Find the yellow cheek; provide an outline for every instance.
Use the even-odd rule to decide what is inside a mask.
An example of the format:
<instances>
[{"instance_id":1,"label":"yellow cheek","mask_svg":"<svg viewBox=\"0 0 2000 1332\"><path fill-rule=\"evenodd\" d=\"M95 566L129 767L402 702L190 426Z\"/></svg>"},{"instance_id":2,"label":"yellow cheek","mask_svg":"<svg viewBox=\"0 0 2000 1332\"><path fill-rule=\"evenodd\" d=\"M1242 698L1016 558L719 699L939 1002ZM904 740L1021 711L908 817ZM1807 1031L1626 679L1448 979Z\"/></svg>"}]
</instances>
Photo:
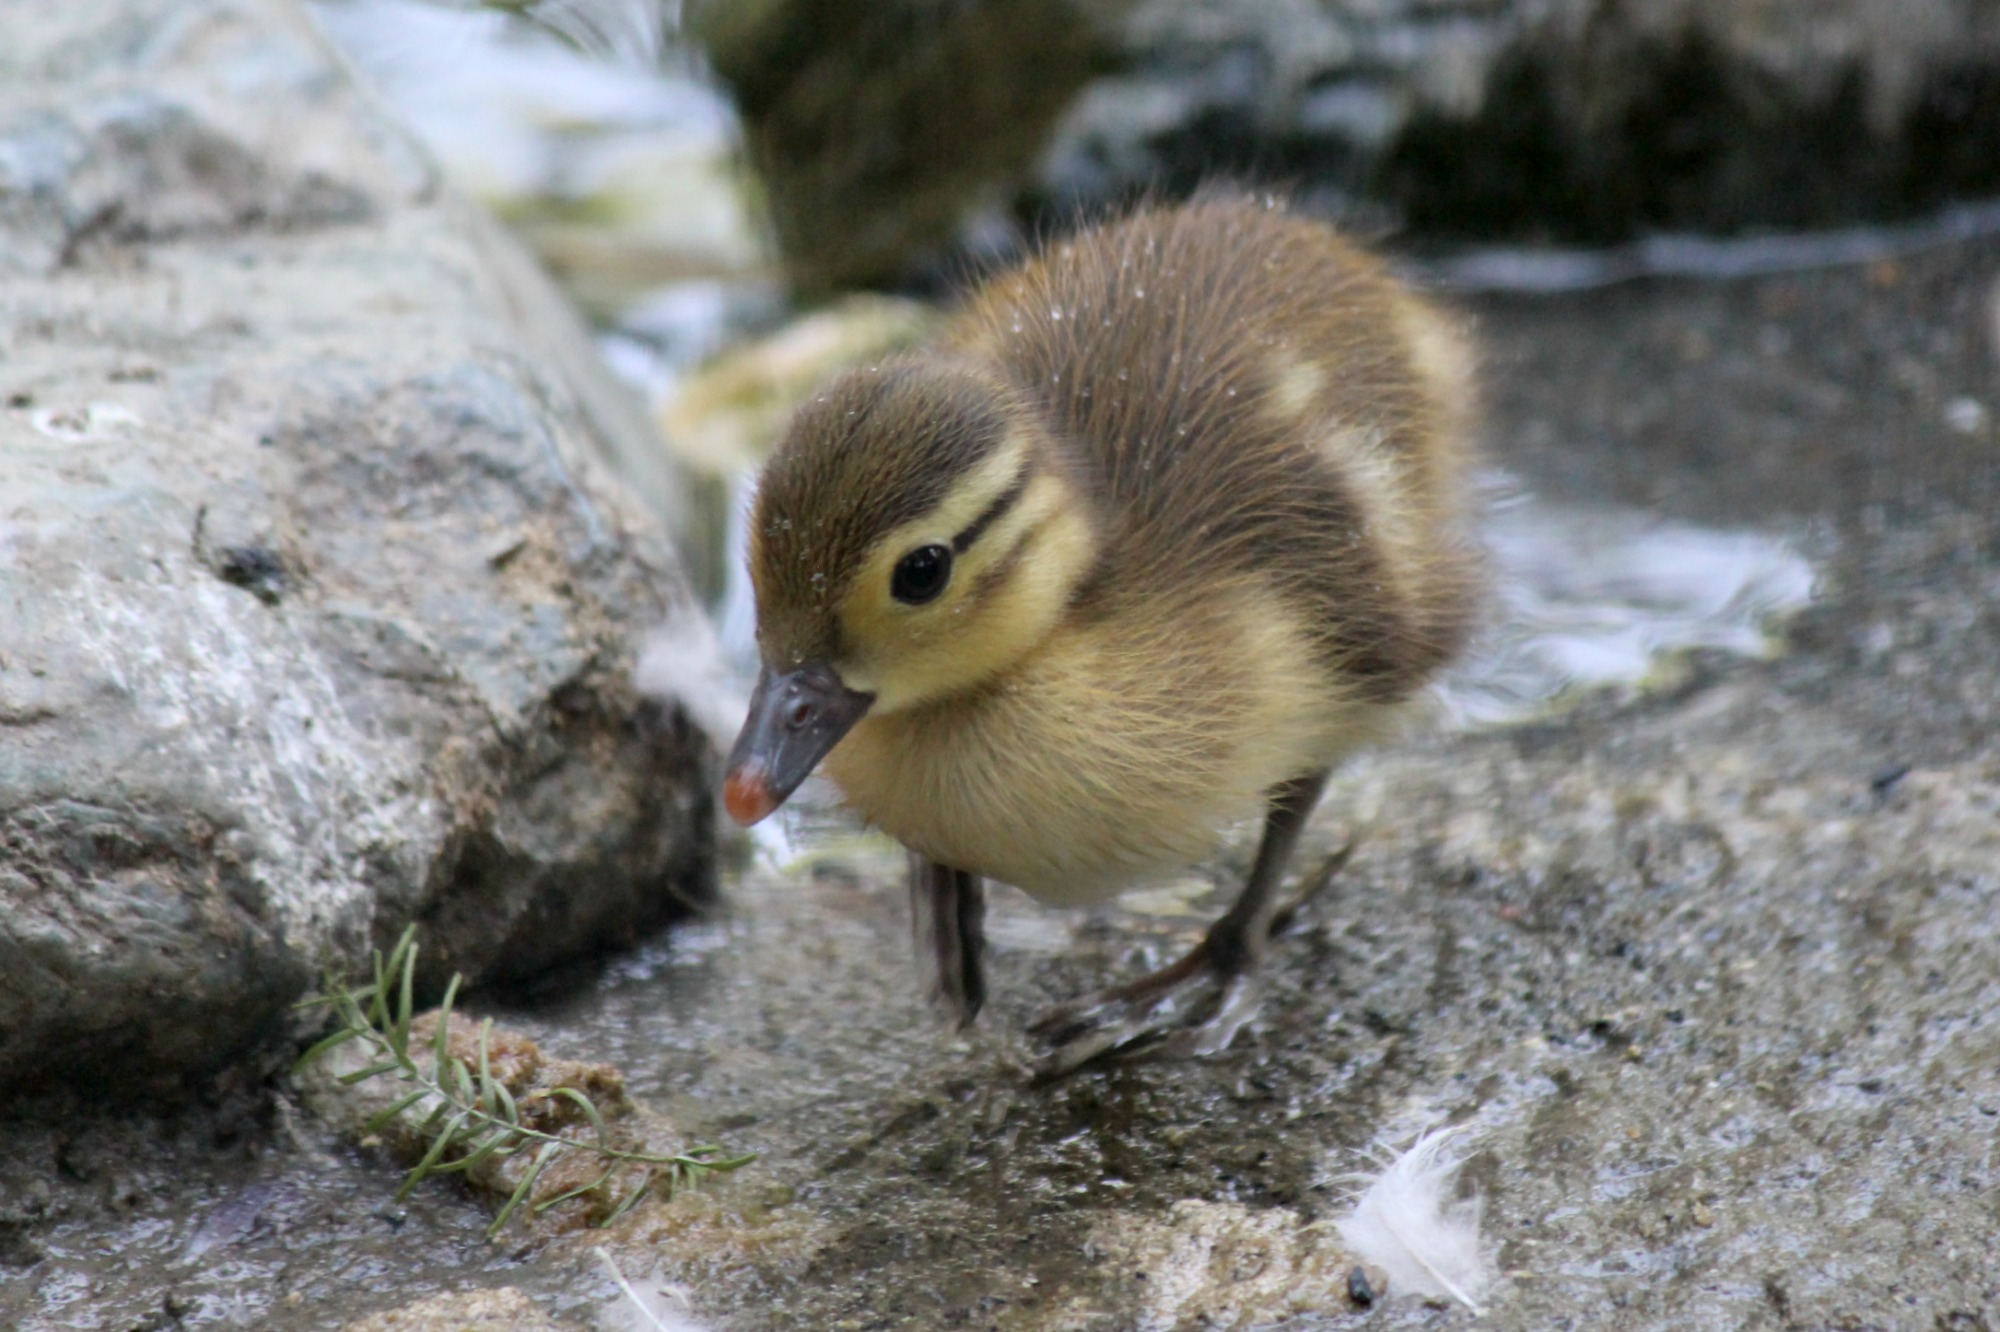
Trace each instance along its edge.
<instances>
[{"instance_id":1,"label":"yellow cheek","mask_svg":"<svg viewBox=\"0 0 2000 1332\"><path fill-rule=\"evenodd\" d=\"M886 586L857 588L844 609L843 622L853 656L840 664L841 676L852 687L876 694L876 711L888 712L974 687L1022 659L1046 637L1061 615L1071 589L1095 556L1088 523L1053 490L1038 495L1039 483L1023 498L1021 522L989 534L959 562L945 596L924 607L901 607L888 596ZM981 589L981 576L1004 562L998 587Z\"/></svg>"}]
</instances>

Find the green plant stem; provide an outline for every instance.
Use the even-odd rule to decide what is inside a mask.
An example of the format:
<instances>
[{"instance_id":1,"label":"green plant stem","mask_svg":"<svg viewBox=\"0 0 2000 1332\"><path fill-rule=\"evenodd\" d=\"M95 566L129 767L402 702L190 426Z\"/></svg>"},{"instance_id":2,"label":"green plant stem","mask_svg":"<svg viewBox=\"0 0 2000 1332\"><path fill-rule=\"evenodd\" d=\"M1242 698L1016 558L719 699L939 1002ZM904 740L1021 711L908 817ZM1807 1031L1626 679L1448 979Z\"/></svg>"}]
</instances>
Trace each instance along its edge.
<instances>
[{"instance_id":1,"label":"green plant stem","mask_svg":"<svg viewBox=\"0 0 2000 1332\"><path fill-rule=\"evenodd\" d=\"M423 1157L407 1174L396 1196L400 1200L431 1175L465 1171L488 1158L506 1159L533 1148L531 1164L488 1230L496 1234L527 1200L544 1169L563 1151L583 1151L612 1163L592 1182L530 1206L533 1213L608 1186L617 1164L646 1166L645 1179L625 1198L609 1197L610 1211L598 1224L606 1225L623 1215L665 1175L669 1195L715 1171L732 1171L754 1160L754 1155L730 1155L719 1145L698 1145L678 1154L636 1151L612 1147L603 1114L583 1091L565 1085L534 1093L534 1099L571 1101L592 1127L596 1141L588 1143L522 1124L517 1099L492 1073L489 1046L491 1019L479 1027L477 1066L449 1052L448 1021L461 978L454 974L437 1014L428 1070L411 1051L417 947L412 926L386 955L375 953L372 982L354 988L330 973L324 993L302 1004L332 1008L338 1028L304 1052L296 1066L303 1068L341 1045L360 1040L369 1052L363 1068L338 1075L348 1086L389 1073L415 1088L369 1118L368 1131L379 1129L430 1097L435 1102L417 1131L432 1135Z\"/></svg>"}]
</instances>

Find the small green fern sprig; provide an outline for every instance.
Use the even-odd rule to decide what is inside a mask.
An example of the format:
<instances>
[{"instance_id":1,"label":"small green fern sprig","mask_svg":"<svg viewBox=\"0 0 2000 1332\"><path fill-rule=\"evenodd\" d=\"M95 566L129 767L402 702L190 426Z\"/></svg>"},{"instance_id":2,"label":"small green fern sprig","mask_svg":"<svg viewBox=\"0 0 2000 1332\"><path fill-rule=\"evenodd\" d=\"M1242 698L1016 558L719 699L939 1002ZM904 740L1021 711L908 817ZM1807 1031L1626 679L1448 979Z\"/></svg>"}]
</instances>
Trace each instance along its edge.
<instances>
[{"instance_id":1,"label":"small green fern sprig","mask_svg":"<svg viewBox=\"0 0 2000 1332\"><path fill-rule=\"evenodd\" d=\"M388 953L374 952L372 980L356 987L329 971L324 992L303 1002L301 1008L330 1007L336 1028L301 1055L294 1069L304 1069L340 1047L357 1041L368 1051L363 1066L334 1075L345 1087L387 1075L410 1087L364 1122L363 1133L378 1133L402 1115L429 1103L423 1119L412 1126L418 1139L429 1144L396 1193L398 1202L433 1175L466 1172L485 1162L497 1169L511 1158L531 1152L525 1169L487 1231L494 1236L525 1206L532 1215L595 1192L610 1206L594 1224L608 1227L661 1184L668 1196L714 1172L731 1172L754 1160L754 1155L733 1155L717 1145L700 1145L672 1154L628 1150L612 1144L602 1112L581 1089L563 1085L534 1093L535 1097L567 1100L589 1121L595 1140L586 1143L524 1124L516 1096L493 1074L490 1054L491 1018L479 1026L475 1061L451 1052L449 1017L462 977L454 973L438 1010L428 1050L413 1042L415 965L418 950L412 925ZM530 1203L544 1171L563 1154L584 1152L607 1164L591 1181ZM614 1191L615 1176L636 1167L644 1177L621 1195Z\"/></svg>"}]
</instances>

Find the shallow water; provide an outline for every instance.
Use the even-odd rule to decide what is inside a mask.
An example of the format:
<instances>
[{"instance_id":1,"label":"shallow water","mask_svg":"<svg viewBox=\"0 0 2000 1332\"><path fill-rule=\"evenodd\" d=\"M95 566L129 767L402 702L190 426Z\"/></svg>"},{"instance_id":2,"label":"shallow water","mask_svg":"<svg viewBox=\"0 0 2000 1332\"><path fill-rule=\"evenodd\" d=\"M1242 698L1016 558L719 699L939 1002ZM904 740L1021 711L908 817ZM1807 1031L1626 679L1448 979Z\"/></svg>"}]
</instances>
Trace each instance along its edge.
<instances>
[{"instance_id":1,"label":"shallow water","mask_svg":"<svg viewBox=\"0 0 2000 1332\"><path fill-rule=\"evenodd\" d=\"M1542 715L1581 690L1630 689L1670 675L1677 655L1698 647L1758 657L1781 651L1783 620L1811 602L1817 577L1798 539L1775 533L1710 528L1620 506L1554 503L1519 489L1496 495L1486 507L1482 533L1493 558L1497 595L1490 626L1466 661L1452 671L1439 690L1446 718L1465 726L1515 723Z\"/></svg>"},{"instance_id":2,"label":"shallow water","mask_svg":"<svg viewBox=\"0 0 2000 1332\"><path fill-rule=\"evenodd\" d=\"M438 1291L518 1283L533 1266L484 1239L485 1209L451 1188L422 1190L404 1203L394 1202L396 1171L382 1156L342 1144L308 1120L291 1129L265 1120L221 1135L196 1115L176 1125L98 1125L86 1134L15 1137L8 1150L21 1168L35 1169L44 1153L54 1162L37 1202L61 1219L37 1226L0 1275L0 1325L28 1332L131 1332L135 1329L322 1328Z\"/></svg>"}]
</instances>

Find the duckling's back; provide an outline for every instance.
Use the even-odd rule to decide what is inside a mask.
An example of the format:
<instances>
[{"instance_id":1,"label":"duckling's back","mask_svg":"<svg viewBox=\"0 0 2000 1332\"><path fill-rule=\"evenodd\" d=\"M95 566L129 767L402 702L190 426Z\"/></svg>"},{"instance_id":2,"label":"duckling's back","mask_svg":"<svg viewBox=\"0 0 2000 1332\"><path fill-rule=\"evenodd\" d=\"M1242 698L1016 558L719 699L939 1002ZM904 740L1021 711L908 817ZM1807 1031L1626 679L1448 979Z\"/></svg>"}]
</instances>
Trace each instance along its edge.
<instances>
[{"instance_id":1,"label":"duckling's back","mask_svg":"<svg viewBox=\"0 0 2000 1332\"><path fill-rule=\"evenodd\" d=\"M1083 621L1198 599L1201 589L1269 588L1309 634L1330 686L1348 701L1388 704L1407 697L1462 645L1471 621L1476 566L1460 527L1472 380L1470 357L1452 325L1323 225L1247 200L1214 199L1176 208L1153 208L1054 245L1037 261L989 285L953 324L950 341L997 366L1046 413L1053 434L1100 513L1103 558L1076 597L1073 614Z\"/></svg>"},{"instance_id":2,"label":"duckling's back","mask_svg":"<svg viewBox=\"0 0 2000 1332\"><path fill-rule=\"evenodd\" d=\"M1392 727L1400 707L1466 638L1476 580L1459 513L1471 392L1468 360L1450 325L1321 225L1247 202L1215 200L1146 212L1079 235L986 286L948 330L942 358L901 372L975 374L1006 384L1005 418L1032 459L968 531L1002 511L1016 527L965 594L982 631L999 615L984 598L1012 585L1063 583L1057 619L970 687L868 715L827 758L826 770L861 814L931 861L1012 883L1050 902L1086 902L1207 852L1221 828L1261 812L1278 785L1321 771ZM862 425L836 457L876 467L890 438L836 393L824 408ZM842 391L867 397L883 379L873 372ZM1028 518L1029 494L1060 496ZM983 486L1003 484L992 468L973 469Z\"/></svg>"}]
</instances>

